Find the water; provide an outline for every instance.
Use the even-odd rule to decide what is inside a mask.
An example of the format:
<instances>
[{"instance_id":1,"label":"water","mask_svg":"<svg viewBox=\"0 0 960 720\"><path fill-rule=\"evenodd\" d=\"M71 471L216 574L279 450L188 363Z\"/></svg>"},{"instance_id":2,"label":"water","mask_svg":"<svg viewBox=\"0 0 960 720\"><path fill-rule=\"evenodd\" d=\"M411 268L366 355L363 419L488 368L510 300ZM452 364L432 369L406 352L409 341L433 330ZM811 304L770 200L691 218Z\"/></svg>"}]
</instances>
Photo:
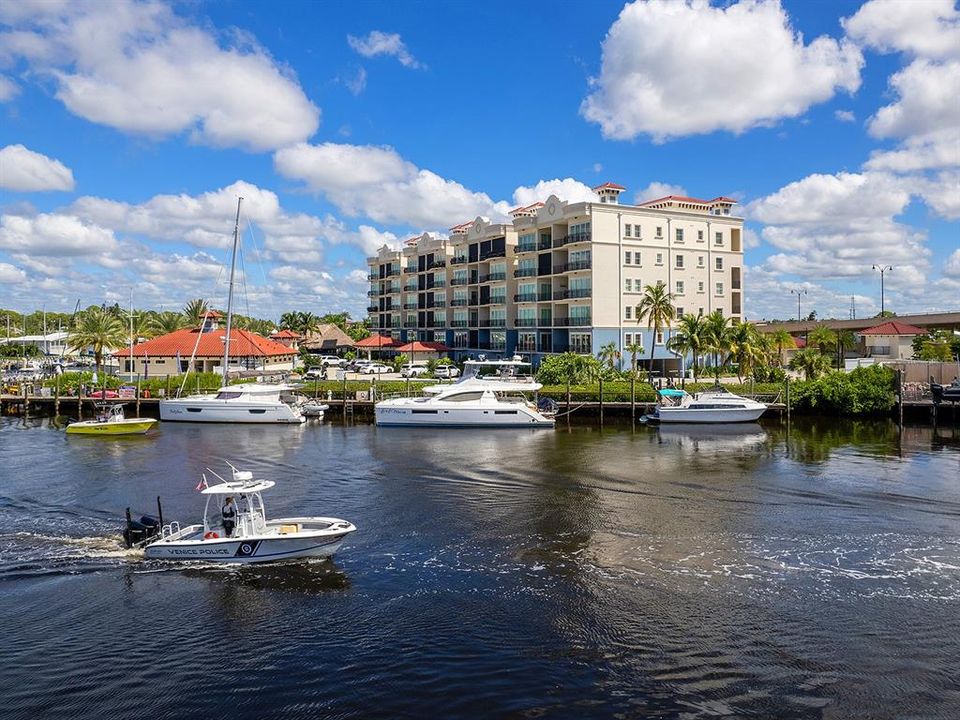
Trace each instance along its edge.
<instances>
[{"instance_id":1,"label":"water","mask_svg":"<svg viewBox=\"0 0 960 720\"><path fill-rule=\"evenodd\" d=\"M434 431L312 424L300 428L163 425L155 437L124 439L69 437L43 421L2 420L0 424L0 709L2 718L224 717L559 717L956 718L960 694L960 431L908 428L901 438L891 423L795 423L789 438L780 424L711 430L576 427L554 431ZM201 506L194 488L204 467L221 468L226 458L280 483L283 491L266 495L269 515L328 514L352 520L358 527L333 562L228 569L152 563L117 546L123 507L147 512L162 494L165 517L194 522Z\"/></svg>"}]
</instances>

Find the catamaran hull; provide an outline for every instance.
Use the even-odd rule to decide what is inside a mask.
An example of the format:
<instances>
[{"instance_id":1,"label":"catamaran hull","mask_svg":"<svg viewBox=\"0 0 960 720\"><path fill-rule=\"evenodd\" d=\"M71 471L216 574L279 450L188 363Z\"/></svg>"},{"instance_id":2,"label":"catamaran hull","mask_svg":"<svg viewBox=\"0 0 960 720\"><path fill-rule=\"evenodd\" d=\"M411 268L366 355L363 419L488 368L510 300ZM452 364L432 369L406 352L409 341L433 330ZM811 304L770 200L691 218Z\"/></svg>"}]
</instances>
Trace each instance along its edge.
<instances>
[{"instance_id":1,"label":"catamaran hull","mask_svg":"<svg viewBox=\"0 0 960 720\"><path fill-rule=\"evenodd\" d=\"M673 423L712 423L716 424L729 423L753 422L759 419L765 411L766 407L756 408L704 409L660 408L655 416L662 424Z\"/></svg>"},{"instance_id":2,"label":"catamaran hull","mask_svg":"<svg viewBox=\"0 0 960 720\"><path fill-rule=\"evenodd\" d=\"M269 404L241 403L230 401L176 399L159 401L161 421L228 423L283 423L298 424L305 421L303 415L284 403Z\"/></svg>"},{"instance_id":3,"label":"catamaran hull","mask_svg":"<svg viewBox=\"0 0 960 720\"><path fill-rule=\"evenodd\" d=\"M444 427L484 427L507 428L554 427L556 421L524 408L501 410L468 409L448 408L426 409L391 405L376 405L375 420L377 426Z\"/></svg>"},{"instance_id":4,"label":"catamaran hull","mask_svg":"<svg viewBox=\"0 0 960 720\"><path fill-rule=\"evenodd\" d=\"M147 559L186 561L218 562L246 564L301 559L332 557L339 549L349 532L334 536L258 539L246 539L240 540L224 538L215 540L189 541L157 541L144 548Z\"/></svg>"}]
</instances>

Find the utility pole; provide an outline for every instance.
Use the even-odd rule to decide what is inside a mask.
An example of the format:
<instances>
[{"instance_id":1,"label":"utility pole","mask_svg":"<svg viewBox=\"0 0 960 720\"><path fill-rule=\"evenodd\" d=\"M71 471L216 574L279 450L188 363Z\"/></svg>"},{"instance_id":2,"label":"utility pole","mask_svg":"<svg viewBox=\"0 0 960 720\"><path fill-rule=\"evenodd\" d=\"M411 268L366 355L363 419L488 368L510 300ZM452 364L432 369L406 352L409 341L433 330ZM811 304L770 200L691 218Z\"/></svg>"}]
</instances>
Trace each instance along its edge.
<instances>
[{"instance_id":1,"label":"utility pole","mask_svg":"<svg viewBox=\"0 0 960 720\"><path fill-rule=\"evenodd\" d=\"M881 275L881 317L884 313L884 275L886 271L892 271L893 267L889 265L886 266L874 264L871 268L875 271L879 271Z\"/></svg>"},{"instance_id":2,"label":"utility pole","mask_svg":"<svg viewBox=\"0 0 960 720\"><path fill-rule=\"evenodd\" d=\"M801 288L797 288L795 289L791 289L791 294L797 294L797 302L798 306L797 317L798 323L801 319L801 295L806 295L808 290Z\"/></svg>"}]
</instances>

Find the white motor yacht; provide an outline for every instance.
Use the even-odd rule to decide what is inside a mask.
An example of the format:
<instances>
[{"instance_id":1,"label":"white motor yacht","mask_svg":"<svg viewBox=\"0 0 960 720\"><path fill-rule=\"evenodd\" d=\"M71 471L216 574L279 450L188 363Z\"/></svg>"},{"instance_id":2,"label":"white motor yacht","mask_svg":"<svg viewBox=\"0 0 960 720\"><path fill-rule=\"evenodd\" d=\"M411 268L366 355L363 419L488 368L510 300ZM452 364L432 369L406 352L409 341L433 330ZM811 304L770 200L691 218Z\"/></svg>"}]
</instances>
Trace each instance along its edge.
<instances>
[{"instance_id":1,"label":"white motor yacht","mask_svg":"<svg viewBox=\"0 0 960 720\"><path fill-rule=\"evenodd\" d=\"M293 386L281 384L246 383L222 387L215 395L197 395L179 398L161 400L159 405L161 421L255 423L303 423L305 418L296 402Z\"/></svg>"},{"instance_id":2,"label":"white motor yacht","mask_svg":"<svg viewBox=\"0 0 960 720\"><path fill-rule=\"evenodd\" d=\"M202 523L181 527L178 522L163 524L162 518L142 517L139 522L132 521L128 512L124 537L128 547L143 547L147 559L188 560L236 563L254 563L296 559L329 557L335 554L347 536L357 529L353 524L342 519L326 517L289 517L267 520L261 493L275 487L274 481L254 479L251 472L237 470L231 466L232 477L217 484L205 487L201 492L207 498ZM235 526L228 537L221 518L221 506L229 496L236 500ZM200 486L207 484L205 476Z\"/></svg>"},{"instance_id":3,"label":"white motor yacht","mask_svg":"<svg viewBox=\"0 0 960 720\"><path fill-rule=\"evenodd\" d=\"M668 388L658 391L659 401L656 409L652 416L643 416L642 420L652 423L721 423L754 422L765 412L767 406L763 403L733 394L718 385L710 389L691 395L680 389Z\"/></svg>"},{"instance_id":4,"label":"white motor yacht","mask_svg":"<svg viewBox=\"0 0 960 720\"><path fill-rule=\"evenodd\" d=\"M414 398L405 397L383 400L375 405L375 418L377 426L485 427L553 427L555 423L552 413L542 412L524 394L537 390L543 386L537 383L497 381L496 385L478 384L474 382L463 382L443 386L440 392Z\"/></svg>"},{"instance_id":5,"label":"white motor yacht","mask_svg":"<svg viewBox=\"0 0 960 720\"><path fill-rule=\"evenodd\" d=\"M505 383L525 386L525 391L536 390L543 386L537 385L534 389L535 380L531 373L531 364L522 360L520 356L516 355L511 359L487 360L484 355L480 355L477 360L468 360L464 362L463 375L454 383L444 383L426 386L422 389L425 394L434 395L445 391L454 385L465 387L487 387L495 389Z\"/></svg>"}]
</instances>

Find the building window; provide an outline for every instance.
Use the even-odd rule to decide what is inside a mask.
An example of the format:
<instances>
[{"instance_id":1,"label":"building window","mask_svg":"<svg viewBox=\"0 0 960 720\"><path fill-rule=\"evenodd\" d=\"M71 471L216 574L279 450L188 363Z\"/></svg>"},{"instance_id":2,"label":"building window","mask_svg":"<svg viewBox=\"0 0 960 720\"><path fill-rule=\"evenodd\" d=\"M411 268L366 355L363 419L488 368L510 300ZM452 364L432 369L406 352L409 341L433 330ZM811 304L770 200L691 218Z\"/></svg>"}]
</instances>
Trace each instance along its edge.
<instances>
[{"instance_id":1,"label":"building window","mask_svg":"<svg viewBox=\"0 0 960 720\"><path fill-rule=\"evenodd\" d=\"M698 310L698 314L699 316L703 316L703 307L699 307Z\"/></svg>"},{"instance_id":2,"label":"building window","mask_svg":"<svg viewBox=\"0 0 960 720\"><path fill-rule=\"evenodd\" d=\"M684 294L684 281L676 281L676 294L680 295Z\"/></svg>"},{"instance_id":3,"label":"building window","mask_svg":"<svg viewBox=\"0 0 960 720\"><path fill-rule=\"evenodd\" d=\"M698 292L703 293L704 291L704 282L699 280L698 285Z\"/></svg>"},{"instance_id":4,"label":"building window","mask_svg":"<svg viewBox=\"0 0 960 720\"><path fill-rule=\"evenodd\" d=\"M703 241L704 237L704 233L702 229L697 231L698 241Z\"/></svg>"},{"instance_id":5,"label":"building window","mask_svg":"<svg viewBox=\"0 0 960 720\"><path fill-rule=\"evenodd\" d=\"M633 337L631 333L626 333L624 336L624 346L628 346L632 344L632 337Z\"/></svg>"},{"instance_id":6,"label":"building window","mask_svg":"<svg viewBox=\"0 0 960 720\"><path fill-rule=\"evenodd\" d=\"M659 345L663 345L664 343L664 332L661 330L656 333L655 344Z\"/></svg>"},{"instance_id":7,"label":"building window","mask_svg":"<svg viewBox=\"0 0 960 720\"><path fill-rule=\"evenodd\" d=\"M677 306L675 309L675 313L677 318L682 318L684 315L684 308L681 306Z\"/></svg>"},{"instance_id":8,"label":"building window","mask_svg":"<svg viewBox=\"0 0 960 720\"><path fill-rule=\"evenodd\" d=\"M723 270L723 258L718 256L715 260L716 270Z\"/></svg>"},{"instance_id":9,"label":"building window","mask_svg":"<svg viewBox=\"0 0 960 720\"><path fill-rule=\"evenodd\" d=\"M723 293L723 289L724 287L722 282L717 282L716 285L716 295L722 295Z\"/></svg>"},{"instance_id":10,"label":"building window","mask_svg":"<svg viewBox=\"0 0 960 720\"><path fill-rule=\"evenodd\" d=\"M632 307L628 305L628 306L625 307L624 312L624 318L628 320L632 320Z\"/></svg>"},{"instance_id":11,"label":"building window","mask_svg":"<svg viewBox=\"0 0 960 720\"><path fill-rule=\"evenodd\" d=\"M684 242L684 233L683 229L678 228L675 230L676 242L680 243Z\"/></svg>"},{"instance_id":12,"label":"building window","mask_svg":"<svg viewBox=\"0 0 960 720\"><path fill-rule=\"evenodd\" d=\"M656 258L656 264L658 265L662 265L663 263L663 257L662 253L657 253Z\"/></svg>"},{"instance_id":13,"label":"building window","mask_svg":"<svg viewBox=\"0 0 960 720\"><path fill-rule=\"evenodd\" d=\"M698 256L698 267L703 267L704 265L704 256L700 255L702 256Z\"/></svg>"},{"instance_id":14,"label":"building window","mask_svg":"<svg viewBox=\"0 0 960 720\"><path fill-rule=\"evenodd\" d=\"M631 264L631 252L629 251L625 251L624 254L624 264L628 264L627 265Z\"/></svg>"},{"instance_id":15,"label":"building window","mask_svg":"<svg viewBox=\"0 0 960 720\"><path fill-rule=\"evenodd\" d=\"M656 227L656 232L655 236L658 238L662 238L662 229L661 225Z\"/></svg>"},{"instance_id":16,"label":"building window","mask_svg":"<svg viewBox=\"0 0 960 720\"><path fill-rule=\"evenodd\" d=\"M632 279L627 277L624 281L624 288L625 292L632 292L633 289L632 284Z\"/></svg>"},{"instance_id":17,"label":"building window","mask_svg":"<svg viewBox=\"0 0 960 720\"><path fill-rule=\"evenodd\" d=\"M715 235L715 245L720 246L722 246L723 242L723 233L721 232L716 232Z\"/></svg>"},{"instance_id":18,"label":"building window","mask_svg":"<svg viewBox=\"0 0 960 720\"><path fill-rule=\"evenodd\" d=\"M631 231L632 227L631 224L625 224L624 227L624 236L627 237L631 237Z\"/></svg>"},{"instance_id":19,"label":"building window","mask_svg":"<svg viewBox=\"0 0 960 720\"><path fill-rule=\"evenodd\" d=\"M590 333L570 333L570 350L575 353L584 354L592 354L592 339Z\"/></svg>"},{"instance_id":20,"label":"building window","mask_svg":"<svg viewBox=\"0 0 960 720\"><path fill-rule=\"evenodd\" d=\"M641 265L641 254L639 251L635 251L637 252L634 252L634 264L639 265Z\"/></svg>"},{"instance_id":21,"label":"building window","mask_svg":"<svg viewBox=\"0 0 960 720\"><path fill-rule=\"evenodd\" d=\"M682 254L678 254L675 259L676 263L676 268L681 269L684 267L684 257Z\"/></svg>"}]
</instances>

